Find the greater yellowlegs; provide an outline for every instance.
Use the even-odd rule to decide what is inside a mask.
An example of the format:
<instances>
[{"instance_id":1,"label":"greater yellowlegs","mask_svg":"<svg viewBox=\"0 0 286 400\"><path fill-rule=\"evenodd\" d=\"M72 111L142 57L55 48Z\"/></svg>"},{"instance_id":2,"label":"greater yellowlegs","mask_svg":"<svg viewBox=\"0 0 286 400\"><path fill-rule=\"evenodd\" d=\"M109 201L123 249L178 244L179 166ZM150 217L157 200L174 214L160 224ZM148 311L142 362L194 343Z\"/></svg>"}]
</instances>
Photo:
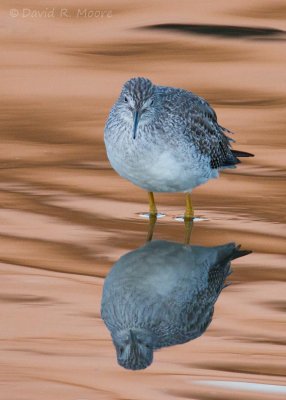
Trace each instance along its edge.
<instances>
[{"instance_id":1,"label":"greater yellowlegs","mask_svg":"<svg viewBox=\"0 0 286 400\"><path fill-rule=\"evenodd\" d=\"M240 151L232 150L230 142L232 141L226 134L227 130L218 124L216 114L207 101L193 93L182 89L154 85L148 78L132 78L124 84L120 95L112 108L105 127L104 137L108 157L113 168L123 177L129 180L138 186L148 191L149 197L149 210L151 215L157 214L153 192L186 192L186 203L185 218L193 218L193 211L190 194L193 188L206 182L210 179L218 177L219 170L226 168L232 168L239 162L238 157L249 157L253 154Z\"/></svg>"}]
</instances>

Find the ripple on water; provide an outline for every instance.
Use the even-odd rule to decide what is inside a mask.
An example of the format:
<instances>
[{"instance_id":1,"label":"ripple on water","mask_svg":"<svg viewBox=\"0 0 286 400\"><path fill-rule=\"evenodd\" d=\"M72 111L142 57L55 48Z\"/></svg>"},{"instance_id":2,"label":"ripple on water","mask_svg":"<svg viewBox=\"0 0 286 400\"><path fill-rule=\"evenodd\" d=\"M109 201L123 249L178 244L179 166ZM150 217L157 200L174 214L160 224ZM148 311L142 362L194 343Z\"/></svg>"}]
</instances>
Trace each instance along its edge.
<instances>
[{"instance_id":1,"label":"ripple on water","mask_svg":"<svg viewBox=\"0 0 286 400\"><path fill-rule=\"evenodd\" d=\"M285 182L285 93L284 88L285 64L283 14L286 6L277 0L263 4L258 0L247 1L185 2L140 2L106 0L103 7L113 10L112 18L10 18L5 1L0 7L5 33L1 39L1 92L0 111L2 146L0 165L1 192L0 233L0 314L2 319L0 341L3 360L1 394L3 398L48 400L61 399L145 399L169 400L181 398L208 400L248 400L285 398L285 350ZM204 336L189 343L156 353L152 368L137 374L118 368L109 334L100 318L100 302L103 280L113 264L122 255L144 244L149 222L139 215L148 211L147 194L114 174L106 158L103 140L104 123L110 108L120 92L122 83L132 76L146 76L158 84L186 88L204 97L215 107L220 123L235 132L236 148L254 153L255 157L194 191L193 196L195 215L204 219L193 223L192 243L208 246L234 241L253 251L247 258L233 261L232 286L223 292L217 303L213 321ZM153 238L184 241L184 223L172 219L184 213L183 194L156 195L158 211L166 215L158 220ZM49 7L51 2L41 1L41 8Z\"/></svg>"}]
</instances>

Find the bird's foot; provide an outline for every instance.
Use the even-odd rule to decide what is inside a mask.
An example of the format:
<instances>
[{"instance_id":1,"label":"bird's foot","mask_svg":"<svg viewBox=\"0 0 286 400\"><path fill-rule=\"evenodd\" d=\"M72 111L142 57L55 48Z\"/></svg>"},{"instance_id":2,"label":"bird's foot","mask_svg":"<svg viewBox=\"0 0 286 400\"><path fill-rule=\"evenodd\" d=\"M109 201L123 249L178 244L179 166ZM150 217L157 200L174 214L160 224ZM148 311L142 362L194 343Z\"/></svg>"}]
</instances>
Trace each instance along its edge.
<instances>
[{"instance_id":1,"label":"bird's foot","mask_svg":"<svg viewBox=\"0 0 286 400\"><path fill-rule=\"evenodd\" d=\"M189 213L186 212L184 215L184 220L193 220L195 219L194 214L193 212Z\"/></svg>"},{"instance_id":2,"label":"bird's foot","mask_svg":"<svg viewBox=\"0 0 286 400\"><path fill-rule=\"evenodd\" d=\"M149 212L149 216L150 218L158 215L157 209L156 208L154 209L150 209Z\"/></svg>"}]
</instances>

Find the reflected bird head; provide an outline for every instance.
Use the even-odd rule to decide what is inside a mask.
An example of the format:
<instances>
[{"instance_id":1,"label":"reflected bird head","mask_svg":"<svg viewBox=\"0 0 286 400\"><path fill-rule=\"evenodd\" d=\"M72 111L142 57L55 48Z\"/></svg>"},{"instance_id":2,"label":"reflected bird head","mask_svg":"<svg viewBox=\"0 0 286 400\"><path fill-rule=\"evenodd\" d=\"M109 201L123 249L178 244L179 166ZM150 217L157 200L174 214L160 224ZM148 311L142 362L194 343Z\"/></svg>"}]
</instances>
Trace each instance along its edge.
<instances>
[{"instance_id":1,"label":"reflected bird head","mask_svg":"<svg viewBox=\"0 0 286 400\"><path fill-rule=\"evenodd\" d=\"M142 329L133 329L125 330L115 333L112 338L116 349L117 355L118 364L127 369L136 370L145 369L152 363L153 359L153 355L152 336L149 332Z\"/></svg>"},{"instance_id":2,"label":"reflected bird head","mask_svg":"<svg viewBox=\"0 0 286 400\"><path fill-rule=\"evenodd\" d=\"M139 125L147 124L153 121L158 105L158 99L156 95L155 87L149 79L139 77L137 78L132 78L124 84L119 100L120 110L122 116L130 122L132 123L132 135L133 139L136 139Z\"/></svg>"}]
</instances>

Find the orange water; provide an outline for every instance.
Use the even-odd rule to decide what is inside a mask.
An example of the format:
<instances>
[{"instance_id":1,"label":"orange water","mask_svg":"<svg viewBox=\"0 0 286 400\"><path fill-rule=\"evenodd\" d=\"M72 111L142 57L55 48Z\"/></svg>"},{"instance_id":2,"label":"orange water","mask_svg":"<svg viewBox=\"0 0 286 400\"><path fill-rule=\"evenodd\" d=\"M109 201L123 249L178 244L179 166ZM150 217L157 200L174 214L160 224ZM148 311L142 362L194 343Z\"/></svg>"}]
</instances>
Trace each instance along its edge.
<instances>
[{"instance_id":1,"label":"orange water","mask_svg":"<svg viewBox=\"0 0 286 400\"><path fill-rule=\"evenodd\" d=\"M223 380L285 385L285 137L285 37L282 33L264 32L262 36L239 28L235 37L231 36L231 28L219 29L224 35L216 35L213 26L196 34L185 31L140 28L152 25L172 23L284 29L285 4L281 1L182 1L178 3L170 1L107 1L103 2L47 1L32 1L25 3L15 0L13 7L20 13L16 18L9 15L11 2L3 1L1 7L1 139L0 282L1 400L188 399L222 400L237 399L278 399L284 396L264 393L262 389L254 392L214 388L195 381ZM152 367L140 372L126 371L118 366L109 334L100 318L100 300L103 278L119 256L143 244L147 233L147 222L136 214L147 210L146 193L116 175L107 161L103 143L104 122L123 82L133 76L147 76L156 83L189 89L206 98L216 109L220 123L235 132L236 148L255 153L255 159L248 159L235 170L223 173L221 178L195 190L193 197L196 214L208 219L195 224L191 243L212 245L233 241L254 252L250 255L234 262L233 285L223 292L217 303L213 322L204 336L192 342L157 352ZM181 194L157 195L158 208L168 216L158 221L154 238L183 241L183 223L174 221L173 217L183 213L184 200ZM77 16L77 9L111 10L111 15L100 18ZM56 8L54 17L23 16L25 8L40 10ZM69 17L60 16L60 7L67 8Z\"/></svg>"}]
</instances>

